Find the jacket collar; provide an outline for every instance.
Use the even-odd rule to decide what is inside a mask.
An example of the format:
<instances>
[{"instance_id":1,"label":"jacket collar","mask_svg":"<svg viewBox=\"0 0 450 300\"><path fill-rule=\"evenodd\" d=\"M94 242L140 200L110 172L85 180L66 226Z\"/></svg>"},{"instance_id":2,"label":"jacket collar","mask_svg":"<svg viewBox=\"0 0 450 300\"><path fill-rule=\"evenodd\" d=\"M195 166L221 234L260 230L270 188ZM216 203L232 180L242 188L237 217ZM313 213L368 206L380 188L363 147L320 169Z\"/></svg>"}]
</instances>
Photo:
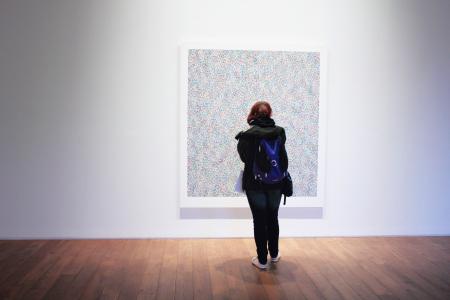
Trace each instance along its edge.
<instances>
[{"instance_id":1,"label":"jacket collar","mask_svg":"<svg viewBox=\"0 0 450 300\"><path fill-rule=\"evenodd\" d=\"M250 121L249 124L250 125L256 125L262 127L275 127L275 122L272 118L265 116L261 117L259 117Z\"/></svg>"},{"instance_id":2,"label":"jacket collar","mask_svg":"<svg viewBox=\"0 0 450 300\"><path fill-rule=\"evenodd\" d=\"M249 124L251 126L248 130L239 132L234 138L239 139L245 136L249 137L268 138L274 138L280 135L283 130L283 128L275 125L275 121L268 117L261 117L251 121Z\"/></svg>"}]
</instances>

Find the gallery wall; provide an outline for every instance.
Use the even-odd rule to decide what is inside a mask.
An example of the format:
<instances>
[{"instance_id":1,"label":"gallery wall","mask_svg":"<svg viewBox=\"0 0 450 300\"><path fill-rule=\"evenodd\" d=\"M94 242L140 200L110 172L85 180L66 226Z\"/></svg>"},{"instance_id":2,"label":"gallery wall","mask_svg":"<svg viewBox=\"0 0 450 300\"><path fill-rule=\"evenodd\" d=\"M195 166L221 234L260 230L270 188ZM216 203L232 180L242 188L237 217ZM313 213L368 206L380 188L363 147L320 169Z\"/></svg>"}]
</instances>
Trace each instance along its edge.
<instances>
[{"instance_id":1,"label":"gallery wall","mask_svg":"<svg viewBox=\"0 0 450 300\"><path fill-rule=\"evenodd\" d=\"M0 238L210 237L253 236L252 219L179 219L178 200L178 45L183 41L195 41L295 43L324 46L328 49L327 108L326 200L322 219L280 219L281 236L435 235L450 234L450 89L448 84L450 77L450 1L442 1L205 1L20 1L0 2Z\"/></svg>"}]
</instances>

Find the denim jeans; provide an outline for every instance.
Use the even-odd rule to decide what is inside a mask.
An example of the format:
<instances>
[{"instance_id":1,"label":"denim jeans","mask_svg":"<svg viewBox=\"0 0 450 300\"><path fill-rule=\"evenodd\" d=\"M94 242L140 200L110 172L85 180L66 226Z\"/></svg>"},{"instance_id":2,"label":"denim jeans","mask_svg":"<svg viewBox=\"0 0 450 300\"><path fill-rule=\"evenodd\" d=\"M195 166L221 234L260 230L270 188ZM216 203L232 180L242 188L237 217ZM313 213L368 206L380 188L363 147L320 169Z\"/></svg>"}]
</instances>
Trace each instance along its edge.
<instances>
[{"instance_id":1,"label":"denim jeans","mask_svg":"<svg viewBox=\"0 0 450 300\"><path fill-rule=\"evenodd\" d=\"M278 253L279 226L278 221L278 211L282 195L280 189L276 189L272 190L247 190L246 193L253 217L254 231L254 236L258 258L260 263L264 264L267 263L267 255L269 250L271 257L276 257Z\"/></svg>"}]
</instances>

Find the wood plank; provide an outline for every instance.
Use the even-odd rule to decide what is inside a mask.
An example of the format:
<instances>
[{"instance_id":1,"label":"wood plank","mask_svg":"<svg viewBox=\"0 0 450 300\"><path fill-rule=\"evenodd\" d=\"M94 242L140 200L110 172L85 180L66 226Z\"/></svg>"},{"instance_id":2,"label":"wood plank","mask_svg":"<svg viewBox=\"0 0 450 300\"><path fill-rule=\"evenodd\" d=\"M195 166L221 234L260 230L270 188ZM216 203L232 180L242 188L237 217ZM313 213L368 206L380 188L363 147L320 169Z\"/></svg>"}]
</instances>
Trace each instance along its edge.
<instances>
[{"instance_id":1,"label":"wood plank","mask_svg":"<svg viewBox=\"0 0 450 300\"><path fill-rule=\"evenodd\" d=\"M175 296L175 291L176 277L178 258L178 252L179 240L165 240L164 251L163 259L161 268L160 275L158 282L158 286L156 298L159 299L173 299Z\"/></svg>"},{"instance_id":2,"label":"wood plank","mask_svg":"<svg viewBox=\"0 0 450 300\"><path fill-rule=\"evenodd\" d=\"M376 255L372 252L370 257L368 259L364 259L364 257L359 257L360 266L373 274L385 287L389 289L391 294L403 299L417 299L418 297L415 290L406 284L399 278L386 269L386 265L390 264L397 265L398 263L394 257L392 257L392 253L390 253L389 246L382 238L376 238L372 237L367 239L371 242L369 244L374 245L376 250ZM367 252L371 252L371 250L366 243L361 243L359 239L355 239L353 243L357 246L360 245L365 248ZM427 298L423 298L423 293L419 293L419 296L422 296L422 300Z\"/></svg>"},{"instance_id":3,"label":"wood plank","mask_svg":"<svg viewBox=\"0 0 450 300\"><path fill-rule=\"evenodd\" d=\"M178 264L176 276L176 288L175 299L194 299L193 273L193 249L191 240L179 240L178 257Z\"/></svg>"},{"instance_id":4,"label":"wood plank","mask_svg":"<svg viewBox=\"0 0 450 300\"><path fill-rule=\"evenodd\" d=\"M22 294L24 299L40 299L44 298L45 294L50 290L53 285L58 279L64 267L69 261L66 256L66 253L70 252L72 247L73 241L62 241L63 243L55 250L54 255L52 259L51 267L42 274L30 290L29 288L26 293ZM23 291L27 290L22 287L21 290ZM19 297L22 298L22 296Z\"/></svg>"},{"instance_id":5,"label":"wood plank","mask_svg":"<svg viewBox=\"0 0 450 300\"><path fill-rule=\"evenodd\" d=\"M85 290L86 288L90 288L89 285L92 281L98 282L98 279L95 275L98 268L99 264L103 262L104 255L109 249L106 245L105 241L101 240L86 240L82 242L86 248L86 255L80 256L84 259L79 261L80 265L79 270L74 277L69 287L64 295L64 299L79 299ZM99 292L96 296L99 296Z\"/></svg>"},{"instance_id":6,"label":"wood plank","mask_svg":"<svg viewBox=\"0 0 450 300\"><path fill-rule=\"evenodd\" d=\"M326 276L326 270L323 269L323 264L327 263L324 257L320 257L319 254L312 250L312 240L315 238L306 238L300 247L297 244L293 239L288 239L289 245L292 247L297 249L298 253L302 255L304 258L302 261L301 265L307 275L320 292L327 299L343 299L343 296L329 280ZM325 271L325 275L323 274Z\"/></svg>"},{"instance_id":7,"label":"wood plank","mask_svg":"<svg viewBox=\"0 0 450 300\"><path fill-rule=\"evenodd\" d=\"M277 269L287 269L288 274L290 274L288 278L292 278L295 280L295 284L299 290L299 294L298 298L303 299L325 299L324 295L321 292L314 282L307 273L303 265L304 261L308 258L302 252L298 250L298 247L304 247L303 241L287 238L285 239L281 239L280 248L282 259L281 263L277 264ZM296 299L297 293L288 294L289 298Z\"/></svg>"},{"instance_id":8,"label":"wood plank","mask_svg":"<svg viewBox=\"0 0 450 300\"><path fill-rule=\"evenodd\" d=\"M101 286L102 292L99 298L102 299L118 299L120 292L119 288L122 282L124 274L122 272L123 268L123 264L129 252L132 248L133 244L131 240L116 240L114 244L111 247L111 251L110 255L106 255L104 259L103 270L102 275Z\"/></svg>"},{"instance_id":9,"label":"wood plank","mask_svg":"<svg viewBox=\"0 0 450 300\"><path fill-rule=\"evenodd\" d=\"M132 249L128 251L128 256L124 262L124 267L122 270L122 282L119 287L120 290L119 299L136 299L139 293L139 286L142 280L143 275L146 269L146 265L145 262L147 253L146 250L146 246L148 242L144 240L130 240L129 243L131 245Z\"/></svg>"},{"instance_id":10,"label":"wood plank","mask_svg":"<svg viewBox=\"0 0 450 300\"><path fill-rule=\"evenodd\" d=\"M239 249L236 248L244 246L241 242L239 244L239 239L223 239L221 250L222 260L222 264L219 268L224 273L226 277L229 290L228 294L229 298L234 299L249 299L247 291L243 277L241 273L240 265L245 265L249 267L247 257L242 257L240 253L242 253L243 248Z\"/></svg>"},{"instance_id":11,"label":"wood plank","mask_svg":"<svg viewBox=\"0 0 450 300\"><path fill-rule=\"evenodd\" d=\"M9 258L5 255L6 259L1 263L0 282L0 298L10 294L14 294L13 288L23 284L24 278L35 266L41 262L43 258L47 257L49 252L56 247L58 242L53 242L43 241L38 248L37 246L34 252L28 252L26 248L28 248L26 241L19 241L22 243L17 243L17 241L10 241L12 250L14 248L14 252L8 252L6 248L1 251L9 253ZM30 247L33 248L33 242L31 242ZM35 279L31 279L31 282L34 283ZM24 249L21 252L20 248Z\"/></svg>"},{"instance_id":12,"label":"wood plank","mask_svg":"<svg viewBox=\"0 0 450 300\"><path fill-rule=\"evenodd\" d=\"M66 294L66 292L69 288L75 277L75 275L69 275L61 274L58 278L53 285L44 296L44 299L64 299Z\"/></svg>"},{"instance_id":13,"label":"wood plank","mask_svg":"<svg viewBox=\"0 0 450 300\"><path fill-rule=\"evenodd\" d=\"M105 267L108 265L107 259L112 251L113 246L115 241L111 240L101 240L99 246L101 250L96 253L96 258L97 256L99 261L90 279L85 286L81 288L81 294L80 299L97 299L102 296L103 290L102 285L104 278Z\"/></svg>"},{"instance_id":14,"label":"wood plank","mask_svg":"<svg viewBox=\"0 0 450 300\"><path fill-rule=\"evenodd\" d=\"M337 245L335 240L331 238L323 238L321 239L315 239L312 241L313 247L316 251L325 257L327 257L327 261L333 261L329 264L331 273L334 274L332 280L334 285L342 285L338 288L343 294L345 290L348 294L343 298L365 299L370 300L368 299L376 300L380 295L376 295L376 293L367 286L363 280L351 272L352 266L344 257L331 249L336 249ZM387 293L382 293L382 295L387 295Z\"/></svg>"},{"instance_id":15,"label":"wood plank","mask_svg":"<svg viewBox=\"0 0 450 300\"><path fill-rule=\"evenodd\" d=\"M409 245L402 239L393 239L393 241L389 241L390 251L393 257L395 257L398 263L398 269L389 263L385 266L390 272L396 274L396 276L400 278L408 285L415 290L418 295L426 295L430 298L437 298L445 292L449 292L450 286L450 276L446 273L441 276L437 273L434 272L436 266L430 268L424 265L421 260L416 260L416 257L423 252L413 250L420 247L420 245L414 243L416 239L408 239ZM443 279L447 277L447 281Z\"/></svg>"},{"instance_id":16,"label":"wood plank","mask_svg":"<svg viewBox=\"0 0 450 300\"><path fill-rule=\"evenodd\" d=\"M212 299L211 275L210 277L209 267L208 263L207 250L205 246L206 242L206 239L198 239L192 240L193 258L193 266L195 266L193 270L193 279L194 299Z\"/></svg>"},{"instance_id":17,"label":"wood plank","mask_svg":"<svg viewBox=\"0 0 450 300\"><path fill-rule=\"evenodd\" d=\"M386 299L394 298L394 296L389 289L385 286L370 272L365 269L360 267L357 260L352 256L352 251L348 252L344 245L342 243L340 238L335 238L335 242L330 250L334 252L336 256L340 258L341 264L349 268L349 272L348 276L353 278L353 276L360 280L362 284L366 285L369 290L377 297Z\"/></svg>"},{"instance_id":18,"label":"wood plank","mask_svg":"<svg viewBox=\"0 0 450 300\"><path fill-rule=\"evenodd\" d=\"M42 298L43 296L57 278L62 269L67 261L63 255L64 251L71 251L70 243L61 240L57 241L48 241L50 246L43 256L38 255L39 259L23 276L15 285L15 289L11 292L10 296L13 298L18 298L31 299ZM45 247L40 249L44 251Z\"/></svg>"},{"instance_id":19,"label":"wood plank","mask_svg":"<svg viewBox=\"0 0 450 300\"><path fill-rule=\"evenodd\" d=\"M208 263L208 268L210 276L211 282L211 286L213 299L223 299L228 293L229 289L225 273L219 271L220 266L223 265L223 260L221 248L221 239L206 239L206 256Z\"/></svg>"},{"instance_id":20,"label":"wood plank","mask_svg":"<svg viewBox=\"0 0 450 300\"><path fill-rule=\"evenodd\" d=\"M163 259L164 251L164 240L148 240L147 242L148 246L146 250L146 260L144 264L145 270L140 281L139 288L138 299L155 299L158 288L158 283Z\"/></svg>"}]
</instances>

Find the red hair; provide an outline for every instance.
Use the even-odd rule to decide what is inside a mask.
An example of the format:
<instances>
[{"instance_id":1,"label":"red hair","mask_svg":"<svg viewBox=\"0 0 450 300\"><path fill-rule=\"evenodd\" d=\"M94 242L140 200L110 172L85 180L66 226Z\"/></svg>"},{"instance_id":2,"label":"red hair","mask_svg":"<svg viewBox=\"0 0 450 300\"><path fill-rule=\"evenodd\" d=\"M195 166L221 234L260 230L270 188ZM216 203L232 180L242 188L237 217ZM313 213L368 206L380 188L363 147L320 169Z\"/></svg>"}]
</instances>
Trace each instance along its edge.
<instances>
[{"instance_id":1,"label":"red hair","mask_svg":"<svg viewBox=\"0 0 450 300\"><path fill-rule=\"evenodd\" d=\"M266 101L256 101L251 108L249 115L247 117L247 123L249 123L253 120L259 117L265 116L270 118L272 114L272 110L270 104Z\"/></svg>"}]
</instances>

